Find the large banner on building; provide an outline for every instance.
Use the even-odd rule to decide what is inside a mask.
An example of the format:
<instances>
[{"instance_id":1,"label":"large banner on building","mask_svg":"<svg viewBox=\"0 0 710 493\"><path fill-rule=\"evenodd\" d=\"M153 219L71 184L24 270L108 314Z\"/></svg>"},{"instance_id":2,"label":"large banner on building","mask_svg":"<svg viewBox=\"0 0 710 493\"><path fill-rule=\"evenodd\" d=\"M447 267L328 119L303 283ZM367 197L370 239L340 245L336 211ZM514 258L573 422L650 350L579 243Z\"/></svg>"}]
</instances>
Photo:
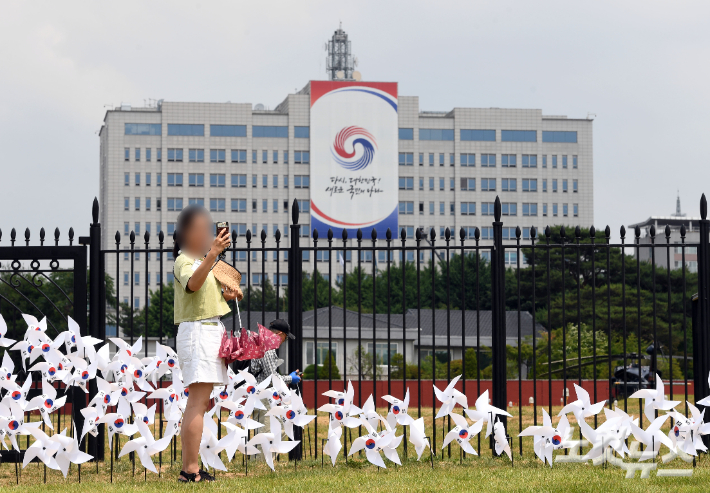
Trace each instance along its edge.
<instances>
[{"instance_id":1,"label":"large banner on building","mask_svg":"<svg viewBox=\"0 0 710 493\"><path fill-rule=\"evenodd\" d=\"M310 142L311 162L310 189L311 229L317 229L320 237L324 238L331 227L337 239L341 238L342 230L347 228L349 237L353 239L358 228L363 230L363 238L370 239L371 231L375 227L379 238L384 238L387 229L391 228L394 237L398 237L398 122L397 83L386 83L312 81L310 87L311 100L310 119Z\"/></svg>"}]
</instances>

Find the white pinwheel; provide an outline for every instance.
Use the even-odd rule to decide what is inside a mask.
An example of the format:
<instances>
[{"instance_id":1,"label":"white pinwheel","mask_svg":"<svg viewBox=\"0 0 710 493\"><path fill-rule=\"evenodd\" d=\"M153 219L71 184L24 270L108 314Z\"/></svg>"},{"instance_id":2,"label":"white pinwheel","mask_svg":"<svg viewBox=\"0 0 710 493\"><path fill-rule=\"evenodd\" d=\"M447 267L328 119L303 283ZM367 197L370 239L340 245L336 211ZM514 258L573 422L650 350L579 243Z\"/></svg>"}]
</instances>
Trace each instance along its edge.
<instances>
[{"instance_id":1,"label":"white pinwheel","mask_svg":"<svg viewBox=\"0 0 710 493\"><path fill-rule=\"evenodd\" d=\"M330 424L331 429L343 425L349 428L354 428L360 426L361 422L356 416L362 413L362 411L345 399L343 405L333 404L325 404L318 408L318 411L330 413L332 418Z\"/></svg>"},{"instance_id":2,"label":"white pinwheel","mask_svg":"<svg viewBox=\"0 0 710 493\"><path fill-rule=\"evenodd\" d=\"M691 412L691 416L687 417L676 411L670 411L668 414L672 417L671 427L668 436L678 450L680 450L690 455L696 456L698 450L703 451L708 451L702 440L702 436L710 426L710 424L704 423L704 409L701 413L696 407L687 401L688 408Z\"/></svg>"},{"instance_id":3,"label":"white pinwheel","mask_svg":"<svg viewBox=\"0 0 710 493\"><path fill-rule=\"evenodd\" d=\"M442 392L435 384L434 389L437 398L442 404L440 409L436 416L437 419L450 413L457 404L461 405L464 409L468 408L468 402L466 396L455 388L455 387L462 375L457 375Z\"/></svg>"},{"instance_id":4,"label":"white pinwheel","mask_svg":"<svg viewBox=\"0 0 710 493\"><path fill-rule=\"evenodd\" d=\"M707 396L702 399L696 402L699 406L700 405L707 407L710 406L710 396ZM708 378L708 383L710 386L710 373L709 371Z\"/></svg>"},{"instance_id":5,"label":"white pinwheel","mask_svg":"<svg viewBox=\"0 0 710 493\"><path fill-rule=\"evenodd\" d=\"M219 440L218 447L222 449L226 452L228 460L231 462L236 452L239 451L244 455L253 455L259 453L258 449L252 445L247 445L248 433L240 427L225 421L220 422L228 431L227 435L223 437Z\"/></svg>"},{"instance_id":6,"label":"white pinwheel","mask_svg":"<svg viewBox=\"0 0 710 493\"><path fill-rule=\"evenodd\" d=\"M424 418L420 418L415 420L409 425L410 435L409 441L415 446L415 450L417 454L417 460L420 459L422 454L427 447L430 447L429 439L426 437L424 421Z\"/></svg>"},{"instance_id":7,"label":"white pinwheel","mask_svg":"<svg viewBox=\"0 0 710 493\"><path fill-rule=\"evenodd\" d=\"M3 356L2 363L0 367L0 386L7 388L7 383L14 383L16 376L14 375L14 371L15 367L11 357L6 350Z\"/></svg>"},{"instance_id":8,"label":"white pinwheel","mask_svg":"<svg viewBox=\"0 0 710 493\"><path fill-rule=\"evenodd\" d=\"M108 406L113 406L118 405L121 392L121 390L117 384L109 382L100 377L96 377L96 382L98 390L96 395L91 400L88 405L91 406L96 406L99 415L101 416L105 413Z\"/></svg>"},{"instance_id":9,"label":"white pinwheel","mask_svg":"<svg viewBox=\"0 0 710 493\"><path fill-rule=\"evenodd\" d=\"M328 428L328 437L326 443L323 448L323 455L328 455L331 459L333 467L334 466L338 455L342 447L341 438L343 431L342 427L338 427L334 428Z\"/></svg>"},{"instance_id":10,"label":"white pinwheel","mask_svg":"<svg viewBox=\"0 0 710 493\"><path fill-rule=\"evenodd\" d=\"M452 413L450 415L456 426L448 432L443 441L442 450L447 445L453 441L456 441L464 451L469 454L478 455L469 442L472 437L478 434L483 429L484 419L482 418L477 421L470 427L467 420L463 415Z\"/></svg>"},{"instance_id":11,"label":"white pinwheel","mask_svg":"<svg viewBox=\"0 0 710 493\"><path fill-rule=\"evenodd\" d=\"M381 398L391 404L390 410L388 414L394 415L398 424L407 426L412 424L414 420L408 413L409 402L410 400L409 388L407 388L404 400L400 400L390 395L386 395Z\"/></svg>"},{"instance_id":12,"label":"white pinwheel","mask_svg":"<svg viewBox=\"0 0 710 493\"><path fill-rule=\"evenodd\" d=\"M52 469L59 469L59 465L55 461L54 456L60 447L59 442L53 440L40 429L37 427L27 428L27 432L36 439L25 451L23 463L23 469L34 459L37 458L47 466Z\"/></svg>"},{"instance_id":13,"label":"white pinwheel","mask_svg":"<svg viewBox=\"0 0 710 493\"><path fill-rule=\"evenodd\" d=\"M199 453L203 464L210 468L223 471L227 470L220 458L218 454L223 450L223 446L221 446L217 437L217 426L213 418L213 414L215 407L212 410L205 414L203 430L199 449Z\"/></svg>"},{"instance_id":14,"label":"white pinwheel","mask_svg":"<svg viewBox=\"0 0 710 493\"><path fill-rule=\"evenodd\" d=\"M381 419L380 415L376 412L375 408L374 401L372 394L366 399L365 404L364 404L361 409L360 417L366 419L374 429L377 425Z\"/></svg>"},{"instance_id":15,"label":"white pinwheel","mask_svg":"<svg viewBox=\"0 0 710 493\"><path fill-rule=\"evenodd\" d=\"M504 424L496 417L496 422L494 425L494 429L493 433L495 445L495 450L497 455L501 455L504 451L508 455L509 459L513 460L512 459L511 451L506 432Z\"/></svg>"},{"instance_id":16,"label":"white pinwheel","mask_svg":"<svg viewBox=\"0 0 710 493\"><path fill-rule=\"evenodd\" d=\"M69 467L71 463L78 464L84 463L92 459L94 457L89 454L82 452L77 441L76 436L72 437L65 436L67 431L66 429L60 434L52 435L51 439L59 443L59 447L55 456L55 461L65 478L67 477Z\"/></svg>"},{"instance_id":17,"label":"white pinwheel","mask_svg":"<svg viewBox=\"0 0 710 493\"><path fill-rule=\"evenodd\" d=\"M117 407L117 412L106 414L98 419L96 423L97 424L105 423L109 433L109 449L111 449L113 435L117 433L126 436L131 436L138 432L137 421L132 424L128 422L131 414L130 405L124 400L119 400Z\"/></svg>"},{"instance_id":18,"label":"white pinwheel","mask_svg":"<svg viewBox=\"0 0 710 493\"><path fill-rule=\"evenodd\" d=\"M286 435L292 440L294 440L293 427L294 425L302 428L308 425L317 416L313 415L307 415L307 409L303 404L301 397L295 392L290 400L290 404L272 407L265 415L277 418L282 424Z\"/></svg>"},{"instance_id":19,"label":"white pinwheel","mask_svg":"<svg viewBox=\"0 0 710 493\"><path fill-rule=\"evenodd\" d=\"M650 459L655 457L658 453L662 443L672 450L675 448L673 443L667 435L663 433L660 429L670 415L666 414L657 418L651 422L647 429L644 430L633 423L628 424L635 438L646 446L639 459L641 461Z\"/></svg>"},{"instance_id":20,"label":"white pinwheel","mask_svg":"<svg viewBox=\"0 0 710 493\"><path fill-rule=\"evenodd\" d=\"M658 374L656 374L656 389L642 389L635 392L629 398L640 398L644 399L644 413L651 423L655 420L655 410L664 411L669 411L677 406L681 401L666 401L664 391L664 383Z\"/></svg>"},{"instance_id":21,"label":"white pinwheel","mask_svg":"<svg viewBox=\"0 0 710 493\"><path fill-rule=\"evenodd\" d=\"M379 453L388 447L395 437L395 431L390 431L381 436L366 419L360 419L361 424L366 428L367 434L363 436L356 438L353 442L348 455L352 455L361 450L365 449L366 458L373 464L382 468L386 468L383 459Z\"/></svg>"},{"instance_id":22,"label":"white pinwheel","mask_svg":"<svg viewBox=\"0 0 710 493\"><path fill-rule=\"evenodd\" d=\"M592 446L591 450L584 456L584 460L594 459L604 454L607 449L611 448L623 457L624 455L629 453L625 440L629 433L630 429L628 422L624 423L620 417L614 417L608 419L596 429L591 428L584 420L579 421L580 430L585 439L589 441Z\"/></svg>"},{"instance_id":23,"label":"white pinwheel","mask_svg":"<svg viewBox=\"0 0 710 493\"><path fill-rule=\"evenodd\" d=\"M133 410L135 420L140 420L149 425L154 424L155 417L155 413L157 404L153 404L149 409L146 405L139 402L133 402L131 403Z\"/></svg>"},{"instance_id":24,"label":"white pinwheel","mask_svg":"<svg viewBox=\"0 0 710 493\"><path fill-rule=\"evenodd\" d=\"M591 405L589 393L584 389L578 385L574 384L575 391L577 396L577 400L566 405L562 409L558 414L559 417L570 412L574 414L579 422L585 418L593 416L599 413L603 408L606 400L601 401Z\"/></svg>"},{"instance_id":25,"label":"white pinwheel","mask_svg":"<svg viewBox=\"0 0 710 493\"><path fill-rule=\"evenodd\" d=\"M135 425L138 429L141 436L126 443L118 456L121 457L131 452L136 452L143 466L153 472L158 473L152 460L152 456L165 450L170 444L174 433L169 426L164 437L156 441L147 424L139 420Z\"/></svg>"},{"instance_id":26,"label":"white pinwheel","mask_svg":"<svg viewBox=\"0 0 710 493\"><path fill-rule=\"evenodd\" d=\"M287 453L294 449L301 441L289 441L285 442L281 440L281 428L279 420L275 419L271 417L270 425L271 433L260 433L254 436L248 443L253 446L260 445L266 463L274 471L273 454L282 454Z\"/></svg>"},{"instance_id":27,"label":"white pinwheel","mask_svg":"<svg viewBox=\"0 0 710 493\"><path fill-rule=\"evenodd\" d=\"M140 336L136 342L132 345L122 339L118 338L110 338L108 339L118 347L118 351L115 357L122 358L124 354L131 357L139 353L142 347L142 336Z\"/></svg>"},{"instance_id":28,"label":"white pinwheel","mask_svg":"<svg viewBox=\"0 0 710 493\"><path fill-rule=\"evenodd\" d=\"M472 420L476 422L483 419L487 425L485 437L489 437L493 430L493 423L495 422L496 416L504 416L511 417L513 416L506 411L498 408L489 404L489 397L488 390L486 390L478 397L475 403L475 409L472 409L465 407L464 410L467 416Z\"/></svg>"},{"instance_id":29,"label":"white pinwheel","mask_svg":"<svg viewBox=\"0 0 710 493\"><path fill-rule=\"evenodd\" d=\"M538 458L552 466L553 460L553 451L556 449L569 447L569 442L573 431L565 414L560 418L557 427L553 427L551 419L548 413L543 409L543 426L531 426L522 431L519 436L534 436L534 451Z\"/></svg>"},{"instance_id":30,"label":"white pinwheel","mask_svg":"<svg viewBox=\"0 0 710 493\"><path fill-rule=\"evenodd\" d=\"M9 347L15 344L17 341L6 337L7 331L7 325L4 319L0 313L0 347Z\"/></svg>"},{"instance_id":31,"label":"white pinwheel","mask_svg":"<svg viewBox=\"0 0 710 493\"><path fill-rule=\"evenodd\" d=\"M57 392L53 385L43 379L42 384L42 394L31 399L27 404L26 411L37 410L39 411L45 423L50 429L54 429L50 415L52 413L62 407L66 403L67 397L66 395L60 398L57 398Z\"/></svg>"},{"instance_id":32,"label":"white pinwheel","mask_svg":"<svg viewBox=\"0 0 710 493\"><path fill-rule=\"evenodd\" d=\"M346 392L342 392L334 390L328 390L321 395L335 399L335 404L340 406L344 406L346 402L350 404L352 411L353 415L360 414L359 409L353 404L354 394L354 389L350 380L348 380Z\"/></svg>"},{"instance_id":33,"label":"white pinwheel","mask_svg":"<svg viewBox=\"0 0 710 493\"><path fill-rule=\"evenodd\" d=\"M81 412L84 417L84 422L82 431L78 442L83 442L84 437L88 433L95 437L98 435L97 423L100 417L100 416L96 407L87 407L81 410Z\"/></svg>"},{"instance_id":34,"label":"white pinwheel","mask_svg":"<svg viewBox=\"0 0 710 493\"><path fill-rule=\"evenodd\" d=\"M241 403L230 400L220 401L217 402L216 406L223 407L229 410L229 415L226 422L239 425L246 430L256 429L264 426L263 424L250 418L253 411L253 402L251 402L247 399L245 403Z\"/></svg>"}]
</instances>

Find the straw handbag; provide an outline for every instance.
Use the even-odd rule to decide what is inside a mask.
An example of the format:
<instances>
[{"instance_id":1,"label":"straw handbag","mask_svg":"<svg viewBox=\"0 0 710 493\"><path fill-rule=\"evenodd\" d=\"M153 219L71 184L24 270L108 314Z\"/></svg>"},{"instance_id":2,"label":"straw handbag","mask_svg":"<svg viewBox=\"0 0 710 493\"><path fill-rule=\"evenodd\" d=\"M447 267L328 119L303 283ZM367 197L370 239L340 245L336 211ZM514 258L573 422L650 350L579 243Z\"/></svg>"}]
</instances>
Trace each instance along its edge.
<instances>
[{"instance_id":1,"label":"straw handbag","mask_svg":"<svg viewBox=\"0 0 710 493\"><path fill-rule=\"evenodd\" d=\"M218 259L212 269L212 271L216 279L224 286L236 291L237 295L237 301L241 301L243 297L243 294L240 288L242 274L233 266L221 259Z\"/></svg>"}]
</instances>

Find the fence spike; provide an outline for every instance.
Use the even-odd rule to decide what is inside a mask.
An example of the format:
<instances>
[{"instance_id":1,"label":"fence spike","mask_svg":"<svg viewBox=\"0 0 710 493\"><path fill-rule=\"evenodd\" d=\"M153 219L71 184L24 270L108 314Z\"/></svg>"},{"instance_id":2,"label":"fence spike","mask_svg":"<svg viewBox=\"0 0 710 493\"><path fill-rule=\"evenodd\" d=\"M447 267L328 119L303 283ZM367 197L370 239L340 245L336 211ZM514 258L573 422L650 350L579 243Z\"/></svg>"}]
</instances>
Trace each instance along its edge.
<instances>
[{"instance_id":1,"label":"fence spike","mask_svg":"<svg viewBox=\"0 0 710 493\"><path fill-rule=\"evenodd\" d=\"M578 224L575 228L575 237L578 239L582 238L581 237L581 229Z\"/></svg>"},{"instance_id":2,"label":"fence spike","mask_svg":"<svg viewBox=\"0 0 710 493\"><path fill-rule=\"evenodd\" d=\"M116 231L115 236L115 241L118 246L120 244L121 236L120 232L118 231ZM55 236L56 236L58 237L59 236L55 234Z\"/></svg>"},{"instance_id":3,"label":"fence spike","mask_svg":"<svg viewBox=\"0 0 710 493\"><path fill-rule=\"evenodd\" d=\"M344 241L348 239L348 234L347 229L343 228L342 233L342 240Z\"/></svg>"},{"instance_id":4,"label":"fence spike","mask_svg":"<svg viewBox=\"0 0 710 493\"><path fill-rule=\"evenodd\" d=\"M494 204L494 217L496 222L500 222L501 217L502 213L502 208L499 196L496 196L496 198Z\"/></svg>"},{"instance_id":5,"label":"fence spike","mask_svg":"<svg viewBox=\"0 0 710 493\"><path fill-rule=\"evenodd\" d=\"M433 243L434 242L436 238L436 234L434 229L433 226L430 230L430 235L429 233L430 239Z\"/></svg>"},{"instance_id":6,"label":"fence spike","mask_svg":"<svg viewBox=\"0 0 710 493\"><path fill-rule=\"evenodd\" d=\"M29 247L30 234L30 232L29 228L26 228L24 234L26 243Z\"/></svg>"},{"instance_id":7,"label":"fence spike","mask_svg":"<svg viewBox=\"0 0 710 493\"><path fill-rule=\"evenodd\" d=\"M459 231L459 237L461 241L464 241L466 237L466 233L463 227L461 227Z\"/></svg>"},{"instance_id":8,"label":"fence spike","mask_svg":"<svg viewBox=\"0 0 710 493\"><path fill-rule=\"evenodd\" d=\"M42 245L44 243L46 234L45 231L44 227L43 226L40 230L40 241Z\"/></svg>"},{"instance_id":9,"label":"fence spike","mask_svg":"<svg viewBox=\"0 0 710 493\"><path fill-rule=\"evenodd\" d=\"M279 229L277 229L274 236L277 243L280 242L281 237L281 233ZM232 242L236 241L236 237L235 240Z\"/></svg>"},{"instance_id":10,"label":"fence spike","mask_svg":"<svg viewBox=\"0 0 710 493\"><path fill-rule=\"evenodd\" d=\"M656 234L656 230L655 225L652 224L650 228L649 229L649 235L652 237L650 238L655 238Z\"/></svg>"},{"instance_id":11,"label":"fence spike","mask_svg":"<svg viewBox=\"0 0 710 493\"><path fill-rule=\"evenodd\" d=\"M295 198L292 207L292 222L294 225L298 225L299 215L300 212L298 202Z\"/></svg>"},{"instance_id":12,"label":"fence spike","mask_svg":"<svg viewBox=\"0 0 710 493\"><path fill-rule=\"evenodd\" d=\"M516 226L516 232L515 230L516 238L520 240L522 232L520 227L518 226Z\"/></svg>"},{"instance_id":13,"label":"fence spike","mask_svg":"<svg viewBox=\"0 0 710 493\"><path fill-rule=\"evenodd\" d=\"M402 241L406 240L407 237L406 228L402 228L400 232L400 238Z\"/></svg>"},{"instance_id":14,"label":"fence spike","mask_svg":"<svg viewBox=\"0 0 710 493\"><path fill-rule=\"evenodd\" d=\"M680 230L680 234L682 238L685 238L686 234L686 229L684 224L682 224Z\"/></svg>"},{"instance_id":15,"label":"fence spike","mask_svg":"<svg viewBox=\"0 0 710 493\"><path fill-rule=\"evenodd\" d=\"M640 226L636 225L634 229L634 234L636 238L640 238L641 231Z\"/></svg>"},{"instance_id":16,"label":"fence spike","mask_svg":"<svg viewBox=\"0 0 710 493\"><path fill-rule=\"evenodd\" d=\"M451 232L449 227L446 227L445 230L444 235L447 242L450 240L451 236Z\"/></svg>"},{"instance_id":17,"label":"fence spike","mask_svg":"<svg viewBox=\"0 0 710 493\"><path fill-rule=\"evenodd\" d=\"M135 232L133 231L131 231L129 237L130 242L132 245L135 241Z\"/></svg>"},{"instance_id":18,"label":"fence spike","mask_svg":"<svg viewBox=\"0 0 710 493\"><path fill-rule=\"evenodd\" d=\"M373 227L371 231L371 238L374 242L377 238L377 232L375 228Z\"/></svg>"},{"instance_id":19,"label":"fence spike","mask_svg":"<svg viewBox=\"0 0 710 493\"><path fill-rule=\"evenodd\" d=\"M16 239L16 229L13 227L11 230L10 237L12 245L14 246L14 243Z\"/></svg>"},{"instance_id":20,"label":"fence spike","mask_svg":"<svg viewBox=\"0 0 710 493\"><path fill-rule=\"evenodd\" d=\"M707 200L705 194L703 193L700 200L700 213L702 221L707 219Z\"/></svg>"},{"instance_id":21,"label":"fence spike","mask_svg":"<svg viewBox=\"0 0 710 493\"><path fill-rule=\"evenodd\" d=\"M69 232L69 238L70 244L72 243L74 236L74 232L73 227L70 227Z\"/></svg>"},{"instance_id":22,"label":"fence spike","mask_svg":"<svg viewBox=\"0 0 710 493\"><path fill-rule=\"evenodd\" d=\"M162 245L164 241L164 232L161 230L158 235L159 243Z\"/></svg>"},{"instance_id":23,"label":"fence spike","mask_svg":"<svg viewBox=\"0 0 710 493\"><path fill-rule=\"evenodd\" d=\"M566 231L564 226L563 224L560 228L560 235L564 242L564 240L566 236Z\"/></svg>"},{"instance_id":24,"label":"fence spike","mask_svg":"<svg viewBox=\"0 0 710 493\"><path fill-rule=\"evenodd\" d=\"M625 237L626 233L626 229L624 225L623 224L620 228L620 236L623 240Z\"/></svg>"},{"instance_id":25,"label":"fence spike","mask_svg":"<svg viewBox=\"0 0 710 493\"><path fill-rule=\"evenodd\" d=\"M417 241L420 241L422 236L422 233L421 228L417 228L415 232L415 237Z\"/></svg>"},{"instance_id":26,"label":"fence spike","mask_svg":"<svg viewBox=\"0 0 710 493\"><path fill-rule=\"evenodd\" d=\"M362 231L359 227L356 234L356 236L359 243L362 239Z\"/></svg>"},{"instance_id":27,"label":"fence spike","mask_svg":"<svg viewBox=\"0 0 710 493\"><path fill-rule=\"evenodd\" d=\"M333 233L332 228L330 228L328 229L327 238L329 242L331 242L333 238Z\"/></svg>"},{"instance_id":28,"label":"fence spike","mask_svg":"<svg viewBox=\"0 0 710 493\"><path fill-rule=\"evenodd\" d=\"M315 227L313 230L312 237L314 241L317 241L319 237L319 234L317 229ZM374 232L374 227L373 230Z\"/></svg>"},{"instance_id":29,"label":"fence spike","mask_svg":"<svg viewBox=\"0 0 710 493\"><path fill-rule=\"evenodd\" d=\"M537 230L535 226L531 226L530 229L529 234L530 232L530 237L531 239L535 239L537 236Z\"/></svg>"},{"instance_id":30,"label":"fence spike","mask_svg":"<svg viewBox=\"0 0 710 493\"><path fill-rule=\"evenodd\" d=\"M99 216L99 203L97 197L95 197L93 201L92 208L92 215L93 225L94 225L98 224Z\"/></svg>"},{"instance_id":31,"label":"fence spike","mask_svg":"<svg viewBox=\"0 0 710 493\"><path fill-rule=\"evenodd\" d=\"M238 234L236 230L232 229L231 234L232 243L235 244L238 236Z\"/></svg>"},{"instance_id":32,"label":"fence spike","mask_svg":"<svg viewBox=\"0 0 710 493\"><path fill-rule=\"evenodd\" d=\"M2 229L0 229L0 240L1 242L2 234Z\"/></svg>"},{"instance_id":33,"label":"fence spike","mask_svg":"<svg viewBox=\"0 0 710 493\"><path fill-rule=\"evenodd\" d=\"M144 234L144 242L148 245L150 237L150 235L149 231L146 230Z\"/></svg>"},{"instance_id":34,"label":"fence spike","mask_svg":"<svg viewBox=\"0 0 710 493\"><path fill-rule=\"evenodd\" d=\"M665 234L666 238L670 238L671 233L671 229L669 225L667 224L665 228Z\"/></svg>"},{"instance_id":35,"label":"fence spike","mask_svg":"<svg viewBox=\"0 0 710 493\"><path fill-rule=\"evenodd\" d=\"M386 235L386 240L390 241L392 238L392 233L390 228L387 228Z\"/></svg>"},{"instance_id":36,"label":"fence spike","mask_svg":"<svg viewBox=\"0 0 710 493\"><path fill-rule=\"evenodd\" d=\"M265 230L263 228L260 235L260 238L263 244L266 241L267 235Z\"/></svg>"},{"instance_id":37,"label":"fence spike","mask_svg":"<svg viewBox=\"0 0 710 493\"><path fill-rule=\"evenodd\" d=\"M589 233L589 234L591 238L595 238L596 234L596 230L593 224L590 228Z\"/></svg>"},{"instance_id":38,"label":"fence spike","mask_svg":"<svg viewBox=\"0 0 710 493\"><path fill-rule=\"evenodd\" d=\"M247 229L246 238L247 243L249 244L251 241L252 236L251 231L252 230Z\"/></svg>"},{"instance_id":39,"label":"fence spike","mask_svg":"<svg viewBox=\"0 0 710 493\"><path fill-rule=\"evenodd\" d=\"M605 236L608 240L610 237L610 227L607 225L605 229Z\"/></svg>"}]
</instances>

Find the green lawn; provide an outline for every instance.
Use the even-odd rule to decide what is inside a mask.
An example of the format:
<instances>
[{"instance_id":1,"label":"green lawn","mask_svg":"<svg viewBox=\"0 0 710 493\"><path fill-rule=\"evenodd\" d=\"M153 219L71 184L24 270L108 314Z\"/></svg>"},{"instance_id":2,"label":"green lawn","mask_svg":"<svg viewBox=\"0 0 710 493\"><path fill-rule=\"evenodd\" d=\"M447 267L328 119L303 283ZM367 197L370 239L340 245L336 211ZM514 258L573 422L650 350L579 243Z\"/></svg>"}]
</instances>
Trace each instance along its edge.
<instances>
[{"instance_id":1,"label":"green lawn","mask_svg":"<svg viewBox=\"0 0 710 493\"><path fill-rule=\"evenodd\" d=\"M211 485L176 485L176 477L180 469L178 461L171 466L169 451L164 452L161 478L149 472L144 483L144 470L137 461L134 475L131 461L126 457L114 463L114 485L110 484L109 462L99 464L97 471L95 462L82 466L80 485L76 466L73 466L66 481L59 471L46 470L46 485L44 465L32 464L22 471L19 488L16 484L14 463L0 464L0 487L25 491L55 491L70 492L86 490L97 491L109 488L113 491L156 491L176 487L215 488L219 490L254 489L259 491L356 492L388 491L568 491L708 491L710 482L710 457L701 454L691 478L657 478L654 471L648 479L625 479L625 471L611 465L606 469L588 464L555 464L552 468L543 465L532 453L532 438L525 438L523 458L516 454L513 467L507 457L493 458L486 439L481 439L481 457L469 456L461 459L458 445L451 446L451 458L445 450L443 457L440 449L442 419L437 422L437 456L432 470L429 460L429 452L425 450L420 463L413 456L413 447L409 447L407 460L400 448L403 467L396 467L386 460L388 468L381 470L367 462L365 458L356 454L345 463L341 453L335 468L331 467L327 456L322 469L319 444L318 458L314 458L315 430L312 423L310 449L307 436L304 446L305 459L295 464L282 455L274 473L261 461L250 460L246 477L242 456L237 454L227 473L217 472L218 481ZM693 466L678 459L659 468L689 469ZM523 427L532 424L533 415L531 407L523 409ZM328 417L322 414L319 418L318 435L324 438ZM518 417L510 419L509 434L517 435ZM423 410L428 429L431 424L431 409ZM638 415L638 403L629 403L629 410ZM470 441L477 448L477 438ZM512 450L517 451L517 437ZM517 415L516 408L509 411ZM605 419L600 414L599 423ZM353 439L358 434L353 429ZM412 412L416 418L416 408Z\"/></svg>"}]
</instances>

